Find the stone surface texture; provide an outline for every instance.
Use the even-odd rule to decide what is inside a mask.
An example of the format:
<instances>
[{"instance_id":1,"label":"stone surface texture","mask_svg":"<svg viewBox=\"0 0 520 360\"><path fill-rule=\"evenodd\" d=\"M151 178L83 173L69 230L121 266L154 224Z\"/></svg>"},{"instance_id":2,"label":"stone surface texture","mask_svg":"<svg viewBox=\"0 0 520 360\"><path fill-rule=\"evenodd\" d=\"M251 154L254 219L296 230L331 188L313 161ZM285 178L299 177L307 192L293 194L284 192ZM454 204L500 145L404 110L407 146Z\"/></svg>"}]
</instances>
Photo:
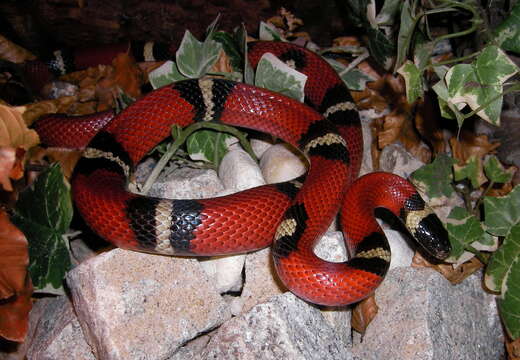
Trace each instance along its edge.
<instances>
[{"instance_id":1,"label":"stone surface texture","mask_svg":"<svg viewBox=\"0 0 520 360\"><path fill-rule=\"evenodd\" d=\"M431 269L399 268L390 270L385 280L376 292L376 299L380 312L367 329L362 342L354 346L353 351L355 358L360 360L381 359L426 360L453 359L468 360L483 359L501 359L504 354L501 324L497 314L494 296L483 292L479 276L472 276L459 285L453 286L439 274Z\"/></svg>"},{"instance_id":2,"label":"stone surface texture","mask_svg":"<svg viewBox=\"0 0 520 360\"><path fill-rule=\"evenodd\" d=\"M332 359L330 360L352 359L347 344L343 343L318 309L299 299L290 293L286 293L272 298L269 302L255 306L248 312L227 322L218 329L201 356L204 359L239 359L243 360L264 359Z\"/></svg>"},{"instance_id":3,"label":"stone surface texture","mask_svg":"<svg viewBox=\"0 0 520 360\"><path fill-rule=\"evenodd\" d=\"M162 359L173 354L180 346L200 333L205 332L219 325L230 317L229 309L205 274L196 260L151 255L117 249L85 262L68 273L67 282L71 290L75 309L88 342L93 348L98 359Z\"/></svg>"}]
</instances>

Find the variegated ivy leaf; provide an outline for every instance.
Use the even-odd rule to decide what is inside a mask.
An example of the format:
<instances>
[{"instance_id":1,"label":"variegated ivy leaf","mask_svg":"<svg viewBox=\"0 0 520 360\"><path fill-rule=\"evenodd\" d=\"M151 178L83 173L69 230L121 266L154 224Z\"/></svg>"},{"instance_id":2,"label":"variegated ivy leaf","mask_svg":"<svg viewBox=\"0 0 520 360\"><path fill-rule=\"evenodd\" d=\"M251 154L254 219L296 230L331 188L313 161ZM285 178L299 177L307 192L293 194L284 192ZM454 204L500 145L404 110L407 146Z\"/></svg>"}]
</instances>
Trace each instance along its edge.
<instances>
[{"instance_id":1,"label":"variegated ivy leaf","mask_svg":"<svg viewBox=\"0 0 520 360\"><path fill-rule=\"evenodd\" d=\"M218 167L223 157L228 151L231 144L238 142L238 139L226 133L212 130L198 130L188 137L186 143L187 151L191 159L198 161L206 161L211 163Z\"/></svg>"},{"instance_id":2,"label":"variegated ivy leaf","mask_svg":"<svg viewBox=\"0 0 520 360\"><path fill-rule=\"evenodd\" d=\"M382 8L378 14L376 18L376 22L378 26L392 26L396 20L396 16L399 12L401 6L402 0L385 0Z\"/></svg>"},{"instance_id":3,"label":"variegated ivy leaf","mask_svg":"<svg viewBox=\"0 0 520 360\"><path fill-rule=\"evenodd\" d=\"M473 64L458 64L452 67L447 73L445 79L447 84L449 99L451 103L456 104L460 103L469 105L472 110L476 110L482 106L486 106L476 114L492 124L499 125L500 114L502 106L502 84L510 77L518 71L516 66L497 46L487 46L482 52Z\"/></svg>"},{"instance_id":4,"label":"variegated ivy leaf","mask_svg":"<svg viewBox=\"0 0 520 360\"><path fill-rule=\"evenodd\" d=\"M376 80L371 76L362 72L359 69L355 68L348 70L346 66L339 62L335 60L331 59L325 59L335 70L346 85L348 89L357 91L361 91L365 90L367 81L368 82Z\"/></svg>"},{"instance_id":5,"label":"variegated ivy leaf","mask_svg":"<svg viewBox=\"0 0 520 360\"><path fill-rule=\"evenodd\" d=\"M181 74L189 78L199 78L206 74L218 59L219 54L222 49L222 45L208 36L203 43L199 41L188 31L186 31L176 54L177 67Z\"/></svg>"},{"instance_id":6,"label":"variegated ivy leaf","mask_svg":"<svg viewBox=\"0 0 520 360\"><path fill-rule=\"evenodd\" d=\"M493 249L496 244L496 240L489 234L485 232L480 221L475 216L470 214L467 210L461 207L454 207L448 216L446 225L452 249L448 262L457 263L461 262L461 257L466 261L473 256L463 256L467 254L466 249L468 245L480 250L485 250Z\"/></svg>"},{"instance_id":7,"label":"variegated ivy leaf","mask_svg":"<svg viewBox=\"0 0 520 360\"><path fill-rule=\"evenodd\" d=\"M421 73L415 64L409 61L407 61L396 71L404 78L405 82L407 102L410 104L414 103L418 98L423 97L423 86L422 77Z\"/></svg>"},{"instance_id":8,"label":"variegated ivy leaf","mask_svg":"<svg viewBox=\"0 0 520 360\"><path fill-rule=\"evenodd\" d=\"M368 37L368 42L369 50L371 55L383 68L387 70L391 68L394 61L395 51L395 47L394 43L385 36L383 32L378 29L373 28L366 29Z\"/></svg>"},{"instance_id":9,"label":"variegated ivy leaf","mask_svg":"<svg viewBox=\"0 0 520 360\"><path fill-rule=\"evenodd\" d=\"M448 104L449 98L448 94L448 90L444 80L441 80L432 86L432 88L437 95L438 102L439 104L439 108L441 112L441 116L448 119L455 119L455 116L450 108Z\"/></svg>"},{"instance_id":10,"label":"variegated ivy leaf","mask_svg":"<svg viewBox=\"0 0 520 360\"><path fill-rule=\"evenodd\" d=\"M274 25L262 21L260 22L259 31L259 38L260 40L271 41L286 41L283 37L278 31Z\"/></svg>"},{"instance_id":11,"label":"variegated ivy leaf","mask_svg":"<svg viewBox=\"0 0 520 360\"><path fill-rule=\"evenodd\" d=\"M517 185L512 191L505 196L499 197L490 197L486 196L484 199L484 211L486 230L492 234L498 236L506 236L513 225L520 223L520 186Z\"/></svg>"},{"instance_id":12,"label":"variegated ivy leaf","mask_svg":"<svg viewBox=\"0 0 520 360\"><path fill-rule=\"evenodd\" d=\"M510 181L514 175L515 169L514 167L511 167L506 170L500 162L495 155L491 155L484 161L484 170L486 175L489 180L498 183L506 183Z\"/></svg>"},{"instance_id":13,"label":"variegated ivy leaf","mask_svg":"<svg viewBox=\"0 0 520 360\"><path fill-rule=\"evenodd\" d=\"M515 261L511 265L505 277L501 290L502 295L497 301L499 306L500 314L507 332L511 339L516 339L520 338L520 257L516 257Z\"/></svg>"},{"instance_id":14,"label":"variegated ivy leaf","mask_svg":"<svg viewBox=\"0 0 520 360\"><path fill-rule=\"evenodd\" d=\"M401 15L399 31L398 35L397 48L397 53L395 65L394 69L400 68L406 58L415 29L415 23L413 18L412 11L410 6L410 2L407 0L403 2L401 9Z\"/></svg>"},{"instance_id":15,"label":"variegated ivy leaf","mask_svg":"<svg viewBox=\"0 0 520 360\"><path fill-rule=\"evenodd\" d=\"M478 189L481 185L487 181L486 177L484 175L481 162L476 156L472 155L464 165L454 164L453 168L454 170L454 181L460 181L466 178L470 180L473 189Z\"/></svg>"},{"instance_id":16,"label":"variegated ivy leaf","mask_svg":"<svg viewBox=\"0 0 520 360\"><path fill-rule=\"evenodd\" d=\"M520 224L518 223L511 227L501 246L493 253L487 266L484 280L486 287L491 290L497 292L501 292L504 279L512 264L520 258Z\"/></svg>"},{"instance_id":17,"label":"variegated ivy leaf","mask_svg":"<svg viewBox=\"0 0 520 360\"><path fill-rule=\"evenodd\" d=\"M455 162L455 160L444 154L439 154L432 163L426 165L413 172L411 175L411 179L414 185L423 192L427 194L430 199L443 197L441 196L450 197L454 191L452 184L452 167Z\"/></svg>"},{"instance_id":18,"label":"variegated ivy leaf","mask_svg":"<svg viewBox=\"0 0 520 360\"><path fill-rule=\"evenodd\" d=\"M289 66L270 53L266 53L261 58L257 66L255 81L255 86L262 87L282 94L303 102L304 98L304 89L307 78L305 74L299 72Z\"/></svg>"},{"instance_id":19,"label":"variegated ivy leaf","mask_svg":"<svg viewBox=\"0 0 520 360\"><path fill-rule=\"evenodd\" d=\"M494 31L499 46L503 49L507 51L512 51L520 54L520 2L517 1L508 17L500 24L498 25Z\"/></svg>"},{"instance_id":20,"label":"variegated ivy leaf","mask_svg":"<svg viewBox=\"0 0 520 360\"><path fill-rule=\"evenodd\" d=\"M151 84L154 89L156 89L174 82L187 79L187 77L183 76L178 70L176 63L172 61L168 60L164 64L150 72L148 76Z\"/></svg>"}]
</instances>

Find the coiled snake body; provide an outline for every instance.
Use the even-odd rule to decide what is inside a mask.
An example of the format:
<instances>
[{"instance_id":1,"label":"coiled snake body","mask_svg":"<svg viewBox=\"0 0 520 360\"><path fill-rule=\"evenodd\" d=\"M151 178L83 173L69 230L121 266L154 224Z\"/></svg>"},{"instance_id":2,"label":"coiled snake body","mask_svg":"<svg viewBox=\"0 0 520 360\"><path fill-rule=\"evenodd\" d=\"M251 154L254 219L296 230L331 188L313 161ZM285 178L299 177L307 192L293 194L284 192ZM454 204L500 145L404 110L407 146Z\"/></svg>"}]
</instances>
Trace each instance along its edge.
<instances>
[{"instance_id":1,"label":"coiled snake body","mask_svg":"<svg viewBox=\"0 0 520 360\"><path fill-rule=\"evenodd\" d=\"M356 180L362 156L362 139L359 117L349 93L341 80L327 62L308 50L286 43L258 42L249 45L249 60L254 67L263 53L272 52L283 61L291 61L296 69L308 75L304 104L267 90L226 80L205 78L178 82L153 91L126 109L105 125L96 116L67 126L62 118L52 116L37 122L36 127L43 139L55 137L57 132L60 139L77 139L71 133L89 126L96 119L98 128L76 167L72 182L73 195L77 208L90 227L101 236L120 248L171 255L220 255L252 251L272 245L272 251L278 276L293 293L310 302L326 305L344 305L358 301L372 293L382 280L389 266L390 250L384 235L374 218L374 208L385 207L401 218L415 238L434 255L442 259L448 257L449 249L446 232L438 219L406 180L388 173L374 173ZM269 133L300 149L310 161L310 169L305 177L284 183L265 185L221 198L197 200L170 200L139 196L125 190L126 180L132 169L155 145L169 136L172 124L185 126L198 121L215 121ZM340 219L351 259L344 263L330 263L319 258L312 252L316 242L325 231L343 203Z\"/></svg>"}]
</instances>

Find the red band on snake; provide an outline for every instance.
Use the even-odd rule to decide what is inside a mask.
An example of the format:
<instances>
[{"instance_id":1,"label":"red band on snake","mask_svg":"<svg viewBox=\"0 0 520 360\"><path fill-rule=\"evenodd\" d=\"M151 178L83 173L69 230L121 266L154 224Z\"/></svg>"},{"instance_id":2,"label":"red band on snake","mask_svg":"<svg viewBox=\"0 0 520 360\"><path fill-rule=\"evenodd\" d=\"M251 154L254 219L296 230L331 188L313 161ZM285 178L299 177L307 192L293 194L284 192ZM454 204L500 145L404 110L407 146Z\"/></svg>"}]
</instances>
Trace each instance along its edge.
<instances>
[{"instance_id":1,"label":"red band on snake","mask_svg":"<svg viewBox=\"0 0 520 360\"><path fill-rule=\"evenodd\" d=\"M356 180L362 156L362 139L359 117L347 88L326 61L310 51L288 43L259 42L250 44L249 59L254 67L264 53L271 52L308 76L305 92L305 104L264 89L220 79L197 79L178 82L151 92L116 116L94 136L87 146L72 179L73 198L80 213L95 232L118 247L135 250L172 255L216 255L242 253L271 246L278 276L293 293L310 302L336 306L356 302L370 295L383 279L390 262L390 250L383 233L374 219L374 208L385 207L401 218L415 238L433 255L442 259L447 257L450 250L446 232L438 219L406 180L391 174L375 173ZM266 185L224 197L200 200L169 200L145 197L130 193L125 189L126 179L136 164L158 143L168 137L173 124L185 126L198 121L214 121L269 133L300 149L311 162L307 176L286 183ZM344 263L331 263L318 258L312 250L331 222L343 203L341 222L351 259ZM68 126L61 120L50 117L35 124L43 138L56 127L62 132Z\"/></svg>"}]
</instances>

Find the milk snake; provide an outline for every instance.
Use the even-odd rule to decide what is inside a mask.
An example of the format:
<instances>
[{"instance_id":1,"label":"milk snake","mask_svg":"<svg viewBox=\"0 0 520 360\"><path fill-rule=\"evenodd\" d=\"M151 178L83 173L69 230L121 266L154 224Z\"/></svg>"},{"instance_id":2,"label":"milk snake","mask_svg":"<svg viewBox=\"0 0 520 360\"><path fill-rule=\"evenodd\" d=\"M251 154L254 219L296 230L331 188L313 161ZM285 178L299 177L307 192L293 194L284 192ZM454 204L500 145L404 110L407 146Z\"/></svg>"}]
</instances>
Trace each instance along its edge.
<instances>
[{"instance_id":1,"label":"milk snake","mask_svg":"<svg viewBox=\"0 0 520 360\"><path fill-rule=\"evenodd\" d=\"M348 90L328 63L312 52L292 44L279 42L258 42L249 44L249 60L254 67L264 53L271 52L308 76L305 91L305 104L261 88L221 79L202 78L174 83L149 93L115 117L109 112L83 117L77 122L68 122L60 116L48 116L34 124L43 141L56 146L86 146L72 178L72 191L76 206L87 223L97 234L121 248L171 255L213 255L234 254L257 250L271 245L274 262L278 275L287 288L303 299L318 304L336 306L356 302L370 295L382 281L389 267L390 249L385 237L374 217L374 209L385 207L400 218L412 234L427 251L439 259L447 258L450 250L446 232L441 223L408 181L389 173L372 173L356 180L362 156L362 137L359 116ZM265 185L220 198L197 200L170 200L140 196L126 191L126 180L134 167L153 147L169 135L172 124L185 126L198 121L214 121L269 133L298 148L309 160L310 168L306 176L284 183ZM314 245L330 224L342 204L340 222L351 259L342 263L331 263L318 258L313 251Z\"/></svg>"}]
</instances>

